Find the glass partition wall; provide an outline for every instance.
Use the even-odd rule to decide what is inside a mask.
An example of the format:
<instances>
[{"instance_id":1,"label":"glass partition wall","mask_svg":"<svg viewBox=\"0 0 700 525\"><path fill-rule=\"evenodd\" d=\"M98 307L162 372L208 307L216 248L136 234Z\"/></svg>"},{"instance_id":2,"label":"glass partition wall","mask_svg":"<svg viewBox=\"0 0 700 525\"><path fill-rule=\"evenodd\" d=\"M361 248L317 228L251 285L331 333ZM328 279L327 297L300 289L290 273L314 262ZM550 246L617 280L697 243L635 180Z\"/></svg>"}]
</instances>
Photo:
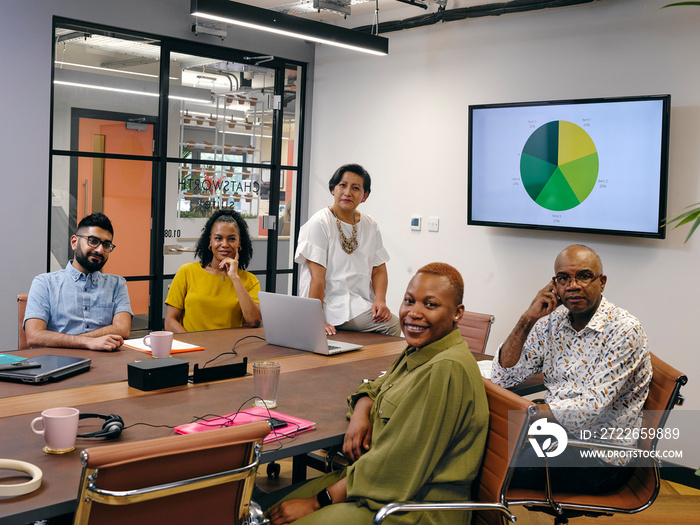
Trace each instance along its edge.
<instances>
[{"instance_id":1,"label":"glass partition wall","mask_svg":"<svg viewBox=\"0 0 700 525\"><path fill-rule=\"evenodd\" d=\"M208 217L217 209L232 208L244 215L253 240L254 256L248 269L260 279L262 290L295 293L293 254L298 225L296 215L299 208L304 66L284 60L221 48L84 25L73 21L55 20L52 112L50 228L48 267L50 272L64 267L72 257L69 240L81 218L98 210L110 217L115 229L114 242L117 246L103 271L126 277L134 314L133 330L150 330L162 327L166 289L180 265L194 260L194 246Z\"/></svg>"}]
</instances>

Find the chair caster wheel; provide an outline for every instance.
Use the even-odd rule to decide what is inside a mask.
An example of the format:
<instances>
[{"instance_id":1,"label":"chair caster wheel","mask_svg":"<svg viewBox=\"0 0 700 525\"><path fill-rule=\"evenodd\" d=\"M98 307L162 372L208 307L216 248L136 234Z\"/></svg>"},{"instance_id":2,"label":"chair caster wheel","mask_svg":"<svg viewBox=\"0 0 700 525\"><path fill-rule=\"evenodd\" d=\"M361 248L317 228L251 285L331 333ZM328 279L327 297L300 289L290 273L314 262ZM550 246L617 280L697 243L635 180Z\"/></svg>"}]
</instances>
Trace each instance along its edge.
<instances>
[{"instance_id":1,"label":"chair caster wheel","mask_svg":"<svg viewBox=\"0 0 700 525\"><path fill-rule=\"evenodd\" d=\"M272 462L267 464L266 473L267 471L267 477L270 478L275 478L275 479L279 477L281 470L281 465L275 462Z\"/></svg>"}]
</instances>

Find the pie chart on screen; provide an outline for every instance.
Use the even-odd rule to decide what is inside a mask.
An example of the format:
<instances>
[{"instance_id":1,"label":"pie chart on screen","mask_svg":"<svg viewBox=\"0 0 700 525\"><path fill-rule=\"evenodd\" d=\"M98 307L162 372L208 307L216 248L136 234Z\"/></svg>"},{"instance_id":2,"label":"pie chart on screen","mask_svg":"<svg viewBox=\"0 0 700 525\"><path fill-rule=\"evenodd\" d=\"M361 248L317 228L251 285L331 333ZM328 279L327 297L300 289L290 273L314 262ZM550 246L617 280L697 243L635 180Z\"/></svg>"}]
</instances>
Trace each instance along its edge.
<instances>
[{"instance_id":1,"label":"pie chart on screen","mask_svg":"<svg viewBox=\"0 0 700 525\"><path fill-rule=\"evenodd\" d=\"M586 200L595 186L597 180L599 167L599 158L594 142L583 128L571 122L561 120L548 122L535 130L525 143L520 160L520 170L523 186L532 200L541 207L554 211L562 211L574 208Z\"/></svg>"}]
</instances>

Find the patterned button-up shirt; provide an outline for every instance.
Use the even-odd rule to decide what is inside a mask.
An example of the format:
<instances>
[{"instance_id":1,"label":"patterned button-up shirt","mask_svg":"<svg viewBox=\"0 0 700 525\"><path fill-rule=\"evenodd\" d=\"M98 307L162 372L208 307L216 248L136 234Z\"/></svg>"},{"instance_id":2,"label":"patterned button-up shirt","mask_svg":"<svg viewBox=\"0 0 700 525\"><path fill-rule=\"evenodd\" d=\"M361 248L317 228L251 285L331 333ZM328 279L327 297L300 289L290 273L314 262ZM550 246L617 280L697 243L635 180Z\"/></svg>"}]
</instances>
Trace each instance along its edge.
<instances>
[{"instance_id":1,"label":"patterned button-up shirt","mask_svg":"<svg viewBox=\"0 0 700 525\"><path fill-rule=\"evenodd\" d=\"M579 430L591 430L594 437L611 439L610 429L622 429L614 436L629 437L627 430L638 427L642 408L646 400L652 375L652 370L646 335L639 321L626 311L613 305L603 297L597 310L585 328L578 332L571 325L568 309L561 306L551 314L538 320L528 336L519 360L513 367L505 368L499 364L499 354L494 358L492 368L492 381L504 387L513 386L542 371L547 393L545 399L558 422L578 438ZM613 439L616 443L632 444L636 440L626 439Z\"/></svg>"}]
</instances>

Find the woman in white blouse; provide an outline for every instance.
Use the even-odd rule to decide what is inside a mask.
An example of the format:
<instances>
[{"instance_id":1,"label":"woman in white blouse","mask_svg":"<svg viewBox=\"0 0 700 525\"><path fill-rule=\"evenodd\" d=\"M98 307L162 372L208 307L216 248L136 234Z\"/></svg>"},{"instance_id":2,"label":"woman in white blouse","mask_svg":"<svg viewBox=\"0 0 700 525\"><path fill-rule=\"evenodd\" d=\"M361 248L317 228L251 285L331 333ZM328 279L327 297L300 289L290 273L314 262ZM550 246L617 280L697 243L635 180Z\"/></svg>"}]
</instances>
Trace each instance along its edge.
<instances>
[{"instance_id":1,"label":"woman in white blouse","mask_svg":"<svg viewBox=\"0 0 700 525\"><path fill-rule=\"evenodd\" d=\"M368 198L371 190L371 178L365 169L357 164L346 164L337 169L329 181L329 189L334 199L333 205L326 207L316 213L301 227L295 260L301 267L299 295L320 299L323 305L326 321L326 334L336 334L336 329L371 332L379 332L397 336L401 334L398 319L386 306L386 294L388 283L386 263L390 258L382 243L381 235L376 222L370 217L357 211L358 206Z\"/></svg>"}]
</instances>

